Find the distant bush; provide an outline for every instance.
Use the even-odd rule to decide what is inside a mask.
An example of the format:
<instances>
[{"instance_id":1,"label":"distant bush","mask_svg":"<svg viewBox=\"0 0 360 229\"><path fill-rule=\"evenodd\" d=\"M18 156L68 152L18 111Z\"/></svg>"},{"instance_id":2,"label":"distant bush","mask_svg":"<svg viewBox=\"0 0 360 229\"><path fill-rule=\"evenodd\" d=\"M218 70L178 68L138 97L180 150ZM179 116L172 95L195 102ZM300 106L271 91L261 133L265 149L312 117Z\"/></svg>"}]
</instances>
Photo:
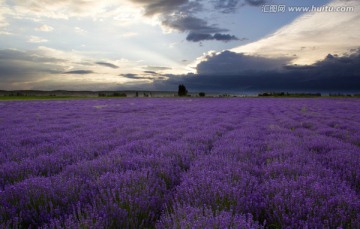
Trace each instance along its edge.
<instances>
[{"instance_id":1,"label":"distant bush","mask_svg":"<svg viewBox=\"0 0 360 229\"><path fill-rule=\"evenodd\" d=\"M264 92L266 93L261 93L257 95L260 97L265 97L269 96L276 97L321 97L321 93L299 93L277 92Z\"/></svg>"},{"instance_id":2,"label":"distant bush","mask_svg":"<svg viewBox=\"0 0 360 229\"><path fill-rule=\"evenodd\" d=\"M116 97L127 97L127 94L126 93L122 93L117 92L113 93L113 96Z\"/></svg>"},{"instance_id":3,"label":"distant bush","mask_svg":"<svg viewBox=\"0 0 360 229\"><path fill-rule=\"evenodd\" d=\"M187 96L188 91L187 91L186 87L182 84L180 84L178 88L178 96Z\"/></svg>"},{"instance_id":4,"label":"distant bush","mask_svg":"<svg viewBox=\"0 0 360 229\"><path fill-rule=\"evenodd\" d=\"M127 94L126 93L116 92L115 92L111 94L107 94L103 92L99 92L101 93L98 93L98 97L127 97Z\"/></svg>"},{"instance_id":5,"label":"distant bush","mask_svg":"<svg viewBox=\"0 0 360 229\"><path fill-rule=\"evenodd\" d=\"M334 93L330 93L329 96L330 97L352 97L352 95L350 94Z\"/></svg>"},{"instance_id":6,"label":"distant bush","mask_svg":"<svg viewBox=\"0 0 360 229\"><path fill-rule=\"evenodd\" d=\"M201 97L205 97L205 93L204 92L200 92L199 95Z\"/></svg>"}]
</instances>

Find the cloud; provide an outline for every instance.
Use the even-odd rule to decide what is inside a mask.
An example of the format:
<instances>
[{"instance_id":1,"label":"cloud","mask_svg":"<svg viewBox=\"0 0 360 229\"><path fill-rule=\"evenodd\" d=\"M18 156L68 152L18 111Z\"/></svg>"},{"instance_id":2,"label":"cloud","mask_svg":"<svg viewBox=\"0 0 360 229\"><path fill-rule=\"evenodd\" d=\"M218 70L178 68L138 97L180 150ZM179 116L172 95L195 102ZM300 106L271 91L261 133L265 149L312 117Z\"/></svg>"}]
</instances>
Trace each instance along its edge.
<instances>
[{"instance_id":1,"label":"cloud","mask_svg":"<svg viewBox=\"0 0 360 229\"><path fill-rule=\"evenodd\" d=\"M64 74L69 74L84 75L94 73L93 71L89 70L74 70L70 71L64 72Z\"/></svg>"},{"instance_id":2,"label":"cloud","mask_svg":"<svg viewBox=\"0 0 360 229\"><path fill-rule=\"evenodd\" d=\"M0 28L3 28L7 26L8 25L8 21L6 19L3 15L2 16L0 11Z\"/></svg>"},{"instance_id":3,"label":"cloud","mask_svg":"<svg viewBox=\"0 0 360 229\"><path fill-rule=\"evenodd\" d=\"M195 42L207 40L215 40L227 42L233 40L239 40L238 38L232 35L228 34L221 34L217 33L213 35L211 34L195 33L191 33L187 36L186 40Z\"/></svg>"},{"instance_id":4,"label":"cloud","mask_svg":"<svg viewBox=\"0 0 360 229\"><path fill-rule=\"evenodd\" d=\"M282 91L343 92L360 92L360 49L353 49L351 54L337 55L329 54L322 60L310 65L290 65L290 58L267 58L236 53L228 51L216 54L210 52L197 67L198 74L177 75L163 74L153 70L146 70L141 73L116 74L112 77L107 73L94 72L97 66L87 65L91 69L84 70L80 68L86 65L77 65L78 57L74 54L64 56L61 52L44 47L40 49L24 52L9 49L0 51L0 89L44 89L49 90L60 89L91 90L115 88L120 89L175 90L179 84L185 84L190 91L206 91L235 92L240 93L246 91ZM166 68L162 67L150 66L150 68ZM62 77L66 73L69 77ZM84 56L82 60L88 60Z\"/></svg>"},{"instance_id":5,"label":"cloud","mask_svg":"<svg viewBox=\"0 0 360 229\"><path fill-rule=\"evenodd\" d=\"M329 53L340 54L347 52L352 49L360 46L360 29L360 16L359 12L360 6L360 2L356 0L336 0L325 6L331 6L335 7L340 6L346 7L347 6L354 7L354 12L316 12L306 13L288 25L281 28L272 34L258 41L231 49L231 51L253 55L258 53L264 56L273 57L284 57L282 56L295 57L291 63L301 65L308 64L312 64L320 60Z\"/></svg>"},{"instance_id":6,"label":"cloud","mask_svg":"<svg viewBox=\"0 0 360 229\"><path fill-rule=\"evenodd\" d=\"M154 71L145 71L142 73L146 74L144 75L154 80L164 80L168 79L168 75L159 73Z\"/></svg>"},{"instance_id":7,"label":"cloud","mask_svg":"<svg viewBox=\"0 0 360 229\"><path fill-rule=\"evenodd\" d=\"M75 27L74 30L75 32L82 35L86 33L87 33L87 31L79 27Z\"/></svg>"},{"instance_id":8,"label":"cloud","mask_svg":"<svg viewBox=\"0 0 360 229\"><path fill-rule=\"evenodd\" d=\"M5 15L9 13L10 11L8 7L7 8L4 0L0 0L0 27L1 29L8 26L9 23L8 22Z\"/></svg>"},{"instance_id":9,"label":"cloud","mask_svg":"<svg viewBox=\"0 0 360 229\"><path fill-rule=\"evenodd\" d=\"M154 71L144 71L144 73L148 74L157 75L158 73Z\"/></svg>"},{"instance_id":10,"label":"cloud","mask_svg":"<svg viewBox=\"0 0 360 229\"><path fill-rule=\"evenodd\" d=\"M112 0L105 1L89 0L83 1L61 0L57 1L41 0L33 1L13 0L12 12L12 16L16 18L31 19L47 18L68 19L74 17L78 18L83 17L91 17L95 20L101 20L104 18L111 18L117 20L129 22L134 20L134 15L139 14L139 5L143 10L143 16L156 20L166 30L175 30L181 32L188 33L187 41L196 42L210 40L227 42L237 40L235 35L229 34L227 29L211 24L208 19L200 18L199 13L203 12L206 4L201 1L179 0L154 0L150 1L144 0L128 0L124 1ZM216 9L220 11L229 11L224 8L235 7L234 0L231 0L221 4L218 0ZM76 26L75 31L80 34L84 34L87 31ZM38 27L39 31L50 31L50 27ZM127 33L122 36L127 37L135 36L137 34L131 33ZM136 12L130 13L126 13L134 10L136 8ZM141 21L136 15L137 21ZM1 15L0 17L0 27L1 25ZM123 12L121 9L127 9Z\"/></svg>"},{"instance_id":11,"label":"cloud","mask_svg":"<svg viewBox=\"0 0 360 229\"><path fill-rule=\"evenodd\" d=\"M222 12L223 13L231 13L236 12L234 11L238 8L240 1L241 0L215 0L214 3L214 8Z\"/></svg>"},{"instance_id":12,"label":"cloud","mask_svg":"<svg viewBox=\"0 0 360 229\"><path fill-rule=\"evenodd\" d=\"M268 1L266 0L245 0L245 3L249 4L247 5L255 6L259 6L264 4Z\"/></svg>"},{"instance_id":13,"label":"cloud","mask_svg":"<svg viewBox=\"0 0 360 229\"><path fill-rule=\"evenodd\" d=\"M54 64L65 63L68 62L64 59L59 58L55 57L51 57L43 54L42 50L34 51L28 51L26 52L20 51L13 49L6 49L4 50L0 50L0 61L15 62L13 61L26 62L31 62L37 65L42 64L46 65L50 64Z\"/></svg>"},{"instance_id":14,"label":"cloud","mask_svg":"<svg viewBox=\"0 0 360 229\"><path fill-rule=\"evenodd\" d=\"M225 41L225 42L233 40L246 40L246 38L244 38L238 39L236 36L228 34L221 34L217 33L213 35L213 39L216 40L221 41Z\"/></svg>"},{"instance_id":15,"label":"cloud","mask_svg":"<svg viewBox=\"0 0 360 229\"><path fill-rule=\"evenodd\" d=\"M65 83L64 77L60 77L64 72L68 72L70 75L69 68L78 68L82 66L75 63L80 59L86 59L75 53L67 53L57 50L41 46L37 49L34 50L22 51L11 49L0 50L0 88L5 90L22 89L36 89L36 85L46 86ZM68 82L76 82L75 77L65 79ZM53 89L57 89L55 86Z\"/></svg>"},{"instance_id":16,"label":"cloud","mask_svg":"<svg viewBox=\"0 0 360 229\"><path fill-rule=\"evenodd\" d=\"M12 33L5 31L0 31L0 35L12 35ZM0 25L0 27L1 27L1 26Z\"/></svg>"},{"instance_id":17,"label":"cloud","mask_svg":"<svg viewBox=\"0 0 360 229\"><path fill-rule=\"evenodd\" d=\"M97 65L101 65L107 67L115 69L116 69L120 68L116 65L110 63L104 62L96 62Z\"/></svg>"},{"instance_id":18,"label":"cloud","mask_svg":"<svg viewBox=\"0 0 360 229\"><path fill-rule=\"evenodd\" d=\"M143 76L135 74L127 73L129 74L121 74L120 76L130 79L141 80L152 80L155 78L151 77Z\"/></svg>"},{"instance_id":19,"label":"cloud","mask_svg":"<svg viewBox=\"0 0 360 229\"><path fill-rule=\"evenodd\" d=\"M135 74L131 73L125 74L120 74L120 76L130 79L137 80L145 80L149 81L150 80L151 82L158 81L162 81L168 79L168 76L163 74L158 73L154 71L144 71L143 73ZM138 86L145 87L147 87L150 85L143 85L139 84ZM137 87L139 88L141 87Z\"/></svg>"},{"instance_id":20,"label":"cloud","mask_svg":"<svg viewBox=\"0 0 360 229\"><path fill-rule=\"evenodd\" d=\"M161 14L165 12L170 12L175 10L179 8L178 7L183 5L189 2L188 0L154 0L150 1L146 0L131 0L131 1L144 7L145 9L145 15L150 16L157 14Z\"/></svg>"},{"instance_id":21,"label":"cloud","mask_svg":"<svg viewBox=\"0 0 360 229\"><path fill-rule=\"evenodd\" d=\"M138 78L140 77L136 74L129 73L127 74L121 74L119 75L127 78L134 79Z\"/></svg>"},{"instance_id":22,"label":"cloud","mask_svg":"<svg viewBox=\"0 0 360 229\"><path fill-rule=\"evenodd\" d=\"M205 61L198 64L196 68L198 74L203 75L210 74L208 75L217 74L226 74L231 75L249 72L250 71L255 71L257 72L278 70L282 68L287 65L290 59L286 58L279 58L273 59L256 56L248 56L228 51L223 52L219 54L213 53L206 57Z\"/></svg>"},{"instance_id":23,"label":"cloud","mask_svg":"<svg viewBox=\"0 0 360 229\"><path fill-rule=\"evenodd\" d=\"M129 32L122 34L121 37L128 38L134 37L140 35L138 33L134 32Z\"/></svg>"},{"instance_id":24,"label":"cloud","mask_svg":"<svg viewBox=\"0 0 360 229\"><path fill-rule=\"evenodd\" d=\"M29 1L17 0L13 0L14 4L13 9L16 15L20 15L24 16L27 15L31 15L37 17L43 17L63 19L67 19L70 17L83 17L94 16L103 13L109 6L115 2L111 0L106 1L89 0L83 1L61 0L55 1L43 0Z\"/></svg>"},{"instance_id":25,"label":"cloud","mask_svg":"<svg viewBox=\"0 0 360 229\"><path fill-rule=\"evenodd\" d=\"M54 29L54 28L48 25L42 25L34 29L37 31L48 32L55 30Z\"/></svg>"},{"instance_id":26,"label":"cloud","mask_svg":"<svg viewBox=\"0 0 360 229\"><path fill-rule=\"evenodd\" d=\"M129 0L132 2L141 6L145 8L145 15L152 16L158 14L164 14L171 13L176 11L185 12L188 14L192 14L200 11L204 9L203 2L201 1L177 0L154 0L150 1L146 0ZM240 7L245 5L258 6L266 3L268 0L213 0L209 3L213 4L215 9L223 13L234 13L236 9Z\"/></svg>"},{"instance_id":27,"label":"cloud","mask_svg":"<svg viewBox=\"0 0 360 229\"><path fill-rule=\"evenodd\" d=\"M193 42L197 42L209 40L223 41L226 42L234 40L239 40L233 35L227 34L223 34L223 32L227 32L229 30L218 27L218 26L209 24L207 20L195 16L195 14L201 12L204 8L201 1L175 0L157 0L153 1L139 0L131 0L131 1L144 7L145 11L145 16L151 16L158 15L161 21L161 25L167 30L175 30L180 32L184 32L188 33L186 40Z\"/></svg>"},{"instance_id":28,"label":"cloud","mask_svg":"<svg viewBox=\"0 0 360 229\"><path fill-rule=\"evenodd\" d=\"M63 67L58 64L63 62L63 60L51 57L39 55L41 53L34 51L23 52L16 50L7 49L3 50L0 50L0 89L12 89L18 86L23 89L26 88L29 82L37 82L42 80L49 75L54 74L58 74L64 71Z\"/></svg>"},{"instance_id":29,"label":"cloud","mask_svg":"<svg viewBox=\"0 0 360 229\"><path fill-rule=\"evenodd\" d=\"M30 0L26 1L22 0L10 0L6 2L5 0L0 0L0 26L1 26L3 12L16 19L23 19L35 21L44 21L43 18L62 19L66 20L74 18L79 19L90 18L94 21L98 21L111 20L115 26L126 26L135 23L140 22L142 13L140 7L134 7L129 0L125 0L121 1L117 0L108 0L104 1L92 0L81 0L77 1L73 0L59 0L55 1L45 0Z\"/></svg>"},{"instance_id":30,"label":"cloud","mask_svg":"<svg viewBox=\"0 0 360 229\"><path fill-rule=\"evenodd\" d=\"M220 28L214 25L209 25L208 22L202 19L191 16L178 15L176 16L172 15L167 17L163 22L162 20L162 25L169 28L182 32L188 32L186 39L188 41L196 42L208 40L212 40L223 41L227 42L233 40L239 40L236 36L228 34L224 34L221 32L226 32L229 30Z\"/></svg>"},{"instance_id":31,"label":"cloud","mask_svg":"<svg viewBox=\"0 0 360 229\"><path fill-rule=\"evenodd\" d=\"M160 71L171 70L172 68L160 66L147 66L142 68L145 70L152 71Z\"/></svg>"},{"instance_id":32,"label":"cloud","mask_svg":"<svg viewBox=\"0 0 360 229\"><path fill-rule=\"evenodd\" d=\"M252 6L256 6L255 7L263 5L270 1L266 0L213 0L214 8L222 13L228 14L229 13L235 13L237 9L246 5Z\"/></svg>"},{"instance_id":33,"label":"cloud","mask_svg":"<svg viewBox=\"0 0 360 229\"><path fill-rule=\"evenodd\" d=\"M96 60L77 51L67 51L67 52L46 47L41 46L33 50L21 51L10 49L0 50L0 89L10 90L33 89L53 90L62 89L73 89L77 90L86 88L94 90L99 89L110 89L120 84L127 84L130 88L131 81L118 76L119 74L118 69L111 68L107 66L103 68L97 66ZM134 69L139 63L122 60L105 60L100 63L113 63L123 70L130 69Z\"/></svg>"},{"instance_id":34,"label":"cloud","mask_svg":"<svg viewBox=\"0 0 360 229\"><path fill-rule=\"evenodd\" d=\"M226 29L222 29L218 28L215 26L209 26L207 22L205 20L191 16L185 16L180 15L176 16L172 16L167 18L161 23L164 25L182 32L188 32L195 31L199 33L207 34L212 33L223 32L227 31Z\"/></svg>"},{"instance_id":35,"label":"cloud","mask_svg":"<svg viewBox=\"0 0 360 229\"><path fill-rule=\"evenodd\" d=\"M259 91L286 91L290 92L295 91L308 92L349 92L360 93L360 48L352 53L341 56L328 54L324 59L311 65L299 66L301 65L289 65L290 58L267 58L255 56L251 56L227 51L217 54L209 55L206 60L202 62L197 66L198 74L192 74L181 76L171 76L168 80L155 82L155 87L163 89L170 88L176 88L176 85L183 83L191 90L196 91L220 91L224 92Z\"/></svg>"},{"instance_id":36,"label":"cloud","mask_svg":"<svg viewBox=\"0 0 360 229\"><path fill-rule=\"evenodd\" d=\"M48 41L49 40L40 37L34 36L30 36L28 40L29 43L44 43Z\"/></svg>"}]
</instances>

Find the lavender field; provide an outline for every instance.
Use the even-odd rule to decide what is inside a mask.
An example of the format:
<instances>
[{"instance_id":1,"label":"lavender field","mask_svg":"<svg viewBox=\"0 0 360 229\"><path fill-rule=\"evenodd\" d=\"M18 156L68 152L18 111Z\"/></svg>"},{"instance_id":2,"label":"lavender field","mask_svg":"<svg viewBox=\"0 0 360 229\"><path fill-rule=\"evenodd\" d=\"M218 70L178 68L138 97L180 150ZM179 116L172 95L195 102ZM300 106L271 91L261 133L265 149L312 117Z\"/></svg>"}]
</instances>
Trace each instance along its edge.
<instances>
[{"instance_id":1,"label":"lavender field","mask_svg":"<svg viewBox=\"0 0 360 229\"><path fill-rule=\"evenodd\" d=\"M360 100L355 99L139 99L126 99L35 101L0 102L0 228L261 228L360 228Z\"/></svg>"}]
</instances>

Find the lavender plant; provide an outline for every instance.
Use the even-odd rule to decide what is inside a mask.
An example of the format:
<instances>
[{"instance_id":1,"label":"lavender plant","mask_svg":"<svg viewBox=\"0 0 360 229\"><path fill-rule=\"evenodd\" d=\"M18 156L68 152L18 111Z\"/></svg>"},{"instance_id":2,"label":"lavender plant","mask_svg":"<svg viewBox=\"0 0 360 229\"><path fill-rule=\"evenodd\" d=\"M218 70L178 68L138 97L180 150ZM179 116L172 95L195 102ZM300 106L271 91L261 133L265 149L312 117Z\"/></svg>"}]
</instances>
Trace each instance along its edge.
<instances>
[{"instance_id":1,"label":"lavender plant","mask_svg":"<svg viewBox=\"0 0 360 229\"><path fill-rule=\"evenodd\" d=\"M24 101L0 102L0 228L360 228L360 108L358 99L193 99L189 98L169 99L127 99L88 100Z\"/></svg>"}]
</instances>

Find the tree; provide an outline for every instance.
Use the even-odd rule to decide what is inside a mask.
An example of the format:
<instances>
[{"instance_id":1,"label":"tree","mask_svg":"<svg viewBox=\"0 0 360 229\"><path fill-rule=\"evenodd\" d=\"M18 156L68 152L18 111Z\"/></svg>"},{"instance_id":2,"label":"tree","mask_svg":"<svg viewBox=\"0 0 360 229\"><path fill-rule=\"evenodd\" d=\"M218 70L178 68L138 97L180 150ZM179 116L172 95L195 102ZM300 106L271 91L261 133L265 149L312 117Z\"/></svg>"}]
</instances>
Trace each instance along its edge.
<instances>
[{"instance_id":1,"label":"tree","mask_svg":"<svg viewBox=\"0 0 360 229\"><path fill-rule=\"evenodd\" d=\"M199 95L201 97L205 97L205 93L204 92L200 92Z\"/></svg>"},{"instance_id":2,"label":"tree","mask_svg":"<svg viewBox=\"0 0 360 229\"><path fill-rule=\"evenodd\" d=\"M186 87L182 84L180 84L178 90L178 96L187 96L188 91L187 91Z\"/></svg>"}]
</instances>

